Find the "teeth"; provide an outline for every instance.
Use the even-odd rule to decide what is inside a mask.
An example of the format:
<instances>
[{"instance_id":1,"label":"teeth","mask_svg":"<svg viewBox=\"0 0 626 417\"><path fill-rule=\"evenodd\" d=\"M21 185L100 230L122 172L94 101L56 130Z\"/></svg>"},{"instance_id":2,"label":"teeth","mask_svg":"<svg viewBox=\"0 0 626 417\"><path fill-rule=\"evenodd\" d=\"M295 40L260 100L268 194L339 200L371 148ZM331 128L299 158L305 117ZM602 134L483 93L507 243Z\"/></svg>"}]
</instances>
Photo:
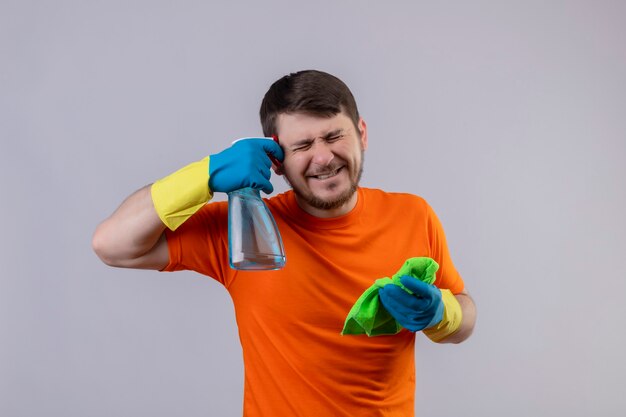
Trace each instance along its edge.
<instances>
[{"instance_id":1,"label":"teeth","mask_svg":"<svg viewBox=\"0 0 626 417\"><path fill-rule=\"evenodd\" d=\"M326 174L318 175L314 177L321 180L323 180L329 178L337 174L338 170L339 169L335 170Z\"/></svg>"}]
</instances>

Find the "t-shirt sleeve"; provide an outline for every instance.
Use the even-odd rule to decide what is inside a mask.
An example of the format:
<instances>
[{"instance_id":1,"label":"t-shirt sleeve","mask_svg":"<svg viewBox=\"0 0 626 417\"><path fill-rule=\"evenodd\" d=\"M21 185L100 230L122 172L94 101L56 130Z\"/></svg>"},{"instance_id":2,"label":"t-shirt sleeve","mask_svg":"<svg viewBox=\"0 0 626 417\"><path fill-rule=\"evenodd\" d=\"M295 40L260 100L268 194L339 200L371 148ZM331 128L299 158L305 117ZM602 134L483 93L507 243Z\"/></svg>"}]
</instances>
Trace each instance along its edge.
<instances>
[{"instance_id":1,"label":"t-shirt sleeve","mask_svg":"<svg viewBox=\"0 0 626 417\"><path fill-rule=\"evenodd\" d=\"M427 211L427 224L430 244L431 256L439 265L434 284L437 288L449 289L453 294L457 294L463 291L464 287L464 281L456 269L452 261L447 244L445 234L441 223L433 209L428 204Z\"/></svg>"},{"instance_id":2,"label":"t-shirt sleeve","mask_svg":"<svg viewBox=\"0 0 626 417\"><path fill-rule=\"evenodd\" d=\"M223 202L216 202L205 205L178 228L174 231L166 229L166 236L169 254L169 263L162 271L169 271L192 270L211 277L225 285L228 274L228 250L227 235L228 223L227 204Z\"/></svg>"}]
</instances>

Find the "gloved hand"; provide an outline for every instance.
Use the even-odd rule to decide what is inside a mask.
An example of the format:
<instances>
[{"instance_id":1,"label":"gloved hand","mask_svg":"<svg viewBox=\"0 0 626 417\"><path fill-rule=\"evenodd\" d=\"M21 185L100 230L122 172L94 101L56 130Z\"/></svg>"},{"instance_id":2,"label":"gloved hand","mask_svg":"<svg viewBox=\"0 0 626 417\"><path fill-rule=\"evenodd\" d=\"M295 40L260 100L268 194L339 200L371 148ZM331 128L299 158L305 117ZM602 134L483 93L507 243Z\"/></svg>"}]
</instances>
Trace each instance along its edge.
<instances>
[{"instance_id":1,"label":"gloved hand","mask_svg":"<svg viewBox=\"0 0 626 417\"><path fill-rule=\"evenodd\" d=\"M232 146L219 153L209 156L209 187L212 192L223 192L227 193L236 190L249 187L261 190L268 194L273 191L273 187L269 180L271 173L272 162L268 154L282 162L284 158L284 154L280 146L270 138L247 138L235 142Z\"/></svg>"},{"instance_id":2,"label":"gloved hand","mask_svg":"<svg viewBox=\"0 0 626 417\"><path fill-rule=\"evenodd\" d=\"M444 304L442 300L442 294L440 290L432 284L428 284L408 275L405 275L400 278L401 283L414 294L410 294L398 285L387 285L379 289L380 301L388 312L393 316L400 325L409 330L415 332L434 326L442 321L444 312Z\"/></svg>"}]
</instances>

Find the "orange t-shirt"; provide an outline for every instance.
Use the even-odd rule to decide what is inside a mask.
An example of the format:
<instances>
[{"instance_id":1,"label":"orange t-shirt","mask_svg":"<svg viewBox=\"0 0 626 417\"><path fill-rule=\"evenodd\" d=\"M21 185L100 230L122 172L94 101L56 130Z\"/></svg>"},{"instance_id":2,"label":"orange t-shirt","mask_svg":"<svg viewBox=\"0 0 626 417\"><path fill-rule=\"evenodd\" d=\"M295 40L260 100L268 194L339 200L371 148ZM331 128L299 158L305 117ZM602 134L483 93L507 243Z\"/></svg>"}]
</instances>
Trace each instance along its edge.
<instances>
[{"instance_id":1,"label":"orange t-shirt","mask_svg":"<svg viewBox=\"0 0 626 417\"><path fill-rule=\"evenodd\" d=\"M394 274L409 257L430 256L440 265L435 284L456 294L463 290L464 285L450 258L442 226L430 206L421 198L410 194L388 193L373 189L359 188L357 205L350 213L337 218L325 219L313 217L299 208L292 190L265 200L275 219L283 240L287 260L284 269L276 271L238 271L230 269L228 261L227 204L223 202L207 204L174 232L167 231L170 260L165 271L189 269L212 277L224 285L233 299L245 365L244 412L245 417L342 416L408 416L414 413L415 370L414 361L414 333L404 330L394 336L344 336L340 334L346 317L355 301L376 279Z\"/></svg>"}]
</instances>

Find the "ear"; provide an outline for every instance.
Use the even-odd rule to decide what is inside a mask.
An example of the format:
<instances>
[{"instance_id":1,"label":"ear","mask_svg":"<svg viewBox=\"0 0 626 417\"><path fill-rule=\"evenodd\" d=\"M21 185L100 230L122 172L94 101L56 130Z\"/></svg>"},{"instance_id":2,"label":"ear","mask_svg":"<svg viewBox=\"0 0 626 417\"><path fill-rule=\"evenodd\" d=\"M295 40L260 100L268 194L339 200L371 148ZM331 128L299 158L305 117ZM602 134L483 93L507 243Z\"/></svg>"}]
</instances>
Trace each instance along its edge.
<instances>
[{"instance_id":1,"label":"ear","mask_svg":"<svg viewBox=\"0 0 626 417\"><path fill-rule=\"evenodd\" d=\"M277 166L276 164L272 163L272 167L271 167L275 174L280 176L283 175L284 175L284 168L282 162L281 164Z\"/></svg>"},{"instance_id":2,"label":"ear","mask_svg":"<svg viewBox=\"0 0 626 417\"><path fill-rule=\"evenodd\" d=\"M365 150L367 149L368 140L367 133L367 127L366 123L362 117L359 120L358 125L358 129L360 133L362 149Z\"/></svg>"}]
</instances>

